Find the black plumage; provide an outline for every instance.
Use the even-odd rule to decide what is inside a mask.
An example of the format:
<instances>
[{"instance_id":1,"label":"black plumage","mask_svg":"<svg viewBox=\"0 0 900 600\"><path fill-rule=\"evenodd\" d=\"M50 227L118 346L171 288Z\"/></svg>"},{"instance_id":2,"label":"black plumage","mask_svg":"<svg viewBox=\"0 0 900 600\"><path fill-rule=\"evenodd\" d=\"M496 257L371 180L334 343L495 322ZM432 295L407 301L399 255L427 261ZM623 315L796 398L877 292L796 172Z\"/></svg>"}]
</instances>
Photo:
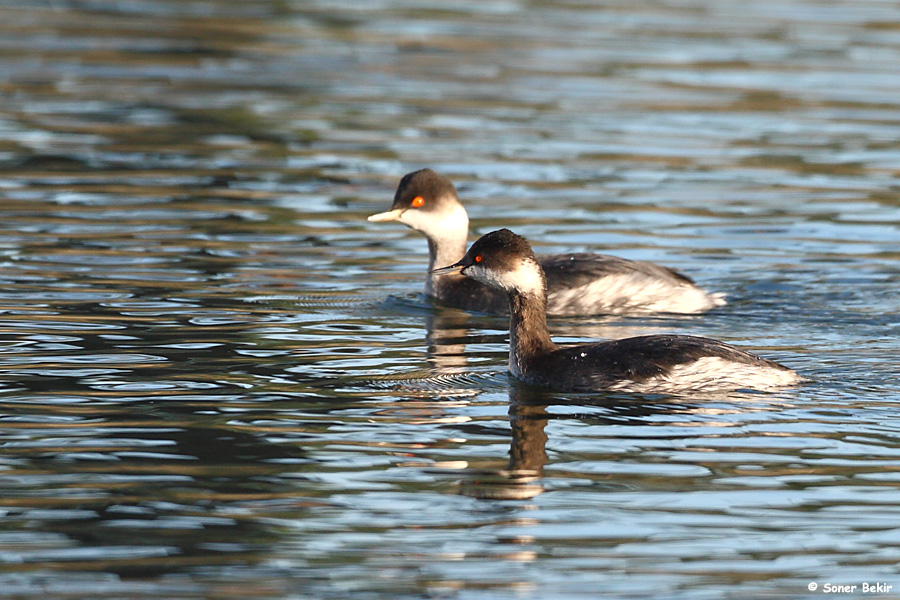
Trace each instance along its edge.
<instances>
[{"instance_id":1,"label":"black plumage","mask_svg":"<svg viewBox=\"0 0 900 600\"><path fill-rule=\"evenodd\" d=\"M546 280L534 254L525 239L504 228L488 234L476 241L460 261L442 270L472 278L492 287L506 297L510 312L510 372L531 385L567 391L682 391L690 389L713 389L749 387L764 388L795 383L800 378L788 368L717 340L685 335L649 335L604 342L575 345L561 348L552 342L546 323Z\"/></svg>"},{"instance_id":2,"label":"black plumage","mask_svg":"<svg viewBox=\"0 0 900 600\"><path fill-rule=\"evenodd\" d=\"M786 368L768 359L762 358L720 341L701 337L684 335L649 335L597 343L571 346L532 356L523 361L523 378L531 384L549 388L557 388L560 381L568 391L593 391L617 388L625 381L641 384L655 378L666 378L672 374L675 367L695 362L703 358L719 358L736 365L743 364L759 368L790 371ZM698 382L697 387L704 387Z\"/></svg>"},{"instance_id":3,"label":"black plumage","mask_svg":"<svg viewBox=\"0 0 900 600\"><path fill-rule=\"evenodd\" d=\"M725 304L721 294L707 294L688 277L672 269L643 261L634 261L610 255L587 253L540 255L539 260L546 274L548 286L548 314L555 316L571 316L597 314L629 314L653 312L671 312L694 313ZM370 220L398 220L424 234L429 242L429 270L458 261L465 252L468 230L468 217L459 200L456 188L450 180L430 169L423 169L405 175L398 185L390 211L371 216ZM430 276L426 281L426 293L441 304L466 310L497 314L507 314L507 303L504 295L471 280L452 275Z\"/></svg>"},{"instance_id":4,"label":"black plumage","mask_svg":"<svg viewBox=\"0 0 900 600\"><path fill-rule=\"evenodd\" d=\"M633 261L609 255L582 253L539 255L538 259L544 271L548 289L548 314L555 316L575 316L595 312L614 313L641 312L638 308L628 311L630 298L623 296L617 300L604 301L602 311L595 302L595 308L585 311L572 307L556 306L553 311L553 294L587 286L601 278L616 274L635 276L645 276L656 281L669 280L674 285L693 285L693 281L685 275L666 267L647 262ZM441 304L464 310L500 315L508 315L508 302L505 294L468 278L450 274L439 278L434 284L435 299Z\"/></svg>"}]
</instances>

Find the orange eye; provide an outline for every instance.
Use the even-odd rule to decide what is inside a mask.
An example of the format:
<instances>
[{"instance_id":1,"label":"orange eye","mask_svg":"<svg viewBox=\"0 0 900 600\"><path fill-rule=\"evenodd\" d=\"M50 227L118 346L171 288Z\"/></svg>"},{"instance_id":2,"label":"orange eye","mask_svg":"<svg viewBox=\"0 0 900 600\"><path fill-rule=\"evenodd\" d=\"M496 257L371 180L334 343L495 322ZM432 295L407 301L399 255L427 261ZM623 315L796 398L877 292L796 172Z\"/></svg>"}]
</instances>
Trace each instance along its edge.
<instances>
[{"instance_id":1,"label":"orange eye","mask_svg":"<svg viewBox=\"0 0 900 600\"><path fill-rule=\"evenodd\" d=\"M482 262L483 258L482 255L476 255L474 258L475 262L478 263Z\"/></svg>"},{"instance_id":2,"label":"orange eye","mask_svg":"<svg viewBox=\"0 0 900 600\"><path fill-rule=\"evenodd\" d=\"M425 202L424 198L420 196L416 196L412 201L411 204L412 206L417 208L423 206Z\"/></svg>"}]
</instances>

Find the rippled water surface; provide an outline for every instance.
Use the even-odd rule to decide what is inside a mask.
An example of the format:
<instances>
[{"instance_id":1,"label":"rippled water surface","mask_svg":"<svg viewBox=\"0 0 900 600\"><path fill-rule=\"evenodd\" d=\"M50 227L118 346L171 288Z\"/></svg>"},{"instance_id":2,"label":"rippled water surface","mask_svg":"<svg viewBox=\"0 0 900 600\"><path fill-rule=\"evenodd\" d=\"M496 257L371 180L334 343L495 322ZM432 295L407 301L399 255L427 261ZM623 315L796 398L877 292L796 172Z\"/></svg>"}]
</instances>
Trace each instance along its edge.
<instances>
[{"instance_id":1,"label":"rippled water surface","mask_svg":"<svg viewBox=\"0 0 900 600\"><path fill-rule=\"evenodd\" d=\"M880 597L900 597L900 394L898 390L900 246L900 4L871 0L534 2L56 0L3 2L0 12L0 596L26 598L780 598L822 595L825 584L892 584ZM421 295L427 252L425 239L397 224L366 223L365 216L388 208L400 175L429 165L456 181L478 234L505 225L530 238L539 251L596 251L655 261L685 271L707 289L728 293L729 304L702 317L556 318L550 328L562 342L667 331L708 335L756 350L799 370L811 380L796 391L694 397L567 395L528 390L506 377L506 324L502 319L433 307Z\"/></svg>"}]
</instances>

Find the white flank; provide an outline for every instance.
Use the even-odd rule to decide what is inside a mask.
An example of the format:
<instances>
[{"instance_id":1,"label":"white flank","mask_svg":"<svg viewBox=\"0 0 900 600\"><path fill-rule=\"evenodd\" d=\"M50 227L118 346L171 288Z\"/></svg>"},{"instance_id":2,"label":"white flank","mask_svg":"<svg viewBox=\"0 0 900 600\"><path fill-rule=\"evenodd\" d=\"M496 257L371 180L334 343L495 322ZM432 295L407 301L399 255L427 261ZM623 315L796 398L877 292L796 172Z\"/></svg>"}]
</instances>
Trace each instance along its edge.
<instances>
[{"instance_id":1,"label":"white flank","mask_svg":"<svg viewBox=\"0 0 900 600\"><path fill-rule=\"evenodd\" d=\"M699 288L689 284L653 278L641 273L611 275L600 278L586 285L552 292L548 298L548 311L557 314L582 314L590 312L646 311L653 312L691 313L704 311L725 304L724 296L720 294L710 294Z\"/></svg>"},{"instance_id":2,"label":"white flank","mask_svg":"<svg viewBox=\"0 0 900 600\"><path fill-rule=\"evenodd\" d=\"M609 390L642 393L674 393L692 391L704 391L745 389L766 390L794 385L802 381L801 377L793 371L733 362L719 357L705 357L696 361L677 366L666 376L654 378L640 382L625 380L610 386Z\"/></svg>"}]
</instances>

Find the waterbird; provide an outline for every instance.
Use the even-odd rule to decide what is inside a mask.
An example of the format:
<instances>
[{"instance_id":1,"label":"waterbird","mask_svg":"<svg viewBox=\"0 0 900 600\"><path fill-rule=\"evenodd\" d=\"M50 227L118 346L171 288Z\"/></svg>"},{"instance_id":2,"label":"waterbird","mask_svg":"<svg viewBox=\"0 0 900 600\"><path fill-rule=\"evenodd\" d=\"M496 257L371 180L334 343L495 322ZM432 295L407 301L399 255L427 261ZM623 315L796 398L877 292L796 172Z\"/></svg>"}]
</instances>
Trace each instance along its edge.
<instances>
[{"instance_id":1,"label":"waterbird","mask_svg":"<svg viewBox=\"0 0 900 600\"><path fill-rule=\"evenodd\" d=\"M687 276L675 270L649 262L630 260L610 255L589 253L567 253L540 256L539 260L545 274L548 288L547 311L550 316L572 316L602 314L630 315L667 312L686 314L703 312L726 303L722 293L709 293L699 287ZM435 267L458 261L466 252L469 221L454 184L446 177L428 168L406 174L400 181L390 210L369 216L368 221L398 221L425 235L429 246L429 271L425 284L425 294L446 306L494 314L505 314L507 303L502 294L477 282L454 273L435 273Z\"/></svg>"},{"instance_id":2,"label":"waterbird","mask_svg":"<svg viewBox=\"0 0 900 600\"><path fill-rule=\"evenodd\" d=\"M723 342L708 338L684 335L647 335L608 341L560 347L551 340L546 320L547 282L542 266L526 239L505 228L484 235L474 243L459 261L432 271L435 275L458 274L479 282L502 294L508 303L509 319L509 370L512 375L530 385L562 391L589 392L682 393L692 391L716 391L742 389L766 390L796 384L802 378L791 369Z\"/></svg>"}]
</instances>

